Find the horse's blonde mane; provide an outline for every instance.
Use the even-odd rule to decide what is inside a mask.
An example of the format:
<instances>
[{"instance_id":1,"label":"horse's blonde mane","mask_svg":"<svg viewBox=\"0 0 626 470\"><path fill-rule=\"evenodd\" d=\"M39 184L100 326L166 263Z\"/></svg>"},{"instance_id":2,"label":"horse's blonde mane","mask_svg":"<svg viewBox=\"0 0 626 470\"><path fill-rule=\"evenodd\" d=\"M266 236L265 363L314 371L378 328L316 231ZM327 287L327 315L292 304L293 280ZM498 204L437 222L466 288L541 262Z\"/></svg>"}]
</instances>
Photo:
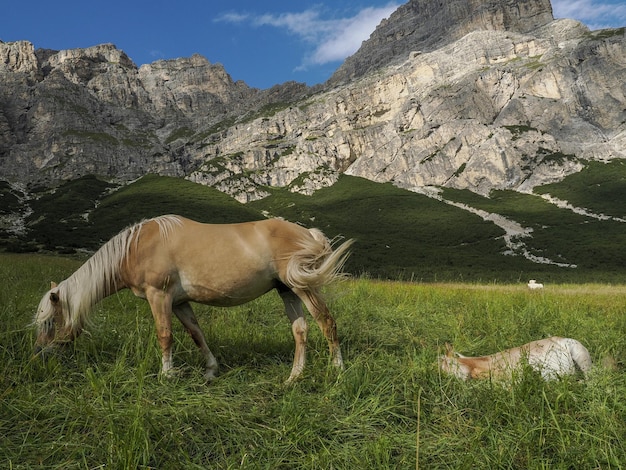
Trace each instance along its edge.
<instances>
[{"instance_id":1,"label":"horse's blonde mane","mask_svg":"<svg viewBox=\"0 0 626 470\"><path fill-rule=\"evenodd\" d=\"M68 278L60 283L57 288L63 314L63 325L75 333L84 327L89 312L95 304L117 290L116 286L119 280L119 272L130 250L132 242L138 243L140 231L145 223L153 221L157 223L163 239L167 239L173 230L183 223L178 216L168 215L142 221L123 230L108 241L90 258ZM51 328L54 311L48 292L41 300L35 319L36 325L47 325Z\"/></svg>"}]
</instances>

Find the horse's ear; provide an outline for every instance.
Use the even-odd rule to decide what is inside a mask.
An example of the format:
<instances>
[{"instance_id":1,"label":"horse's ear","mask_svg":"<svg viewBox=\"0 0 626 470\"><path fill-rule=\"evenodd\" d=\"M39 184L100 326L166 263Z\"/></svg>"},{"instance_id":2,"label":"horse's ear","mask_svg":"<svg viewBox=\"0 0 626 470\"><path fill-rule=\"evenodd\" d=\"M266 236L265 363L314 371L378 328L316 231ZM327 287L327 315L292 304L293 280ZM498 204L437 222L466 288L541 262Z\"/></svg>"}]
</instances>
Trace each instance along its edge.
<instances>
[{"instance_id":1,"label":"horse's ear","mask_svg":"<svg viewBox=\"0 0 626 470\"><path fill-rule=\"evenodd\" d=\"M453 346L449 343L446 342L445 345L446 355L447 357L451 357L454 355L454 351Z\"/></svg>"},{"instance_id":2,"label":"horse's ear","mask_svg":"<svg viewBox=\"0 0 626 470\"><path fill-rule=\"evenodd\" d=\"M51 302L55 304L59 302L59 297L58 293L54 292L50 292L50 298ZM57 287L57 283L56 283L53 281L51 281L51 289L55 289Z\"/></svg>"}]
</instances>

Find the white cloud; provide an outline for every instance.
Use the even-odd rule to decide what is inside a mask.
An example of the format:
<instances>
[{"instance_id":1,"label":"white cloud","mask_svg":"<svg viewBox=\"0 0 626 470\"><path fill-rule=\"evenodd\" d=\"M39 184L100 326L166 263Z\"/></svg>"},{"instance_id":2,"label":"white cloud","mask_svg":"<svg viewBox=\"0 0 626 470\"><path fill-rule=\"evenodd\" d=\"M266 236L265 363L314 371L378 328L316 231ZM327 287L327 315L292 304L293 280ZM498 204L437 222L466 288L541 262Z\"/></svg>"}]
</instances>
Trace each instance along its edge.
<instances>
[{"instance_id":1,"label":"white cloud","mask_svg":"<svg viewBox=\"0 0 626 470\"><path fill-rule=\"evenodd\" d=\"M228 12L230 13L225 13L215 19L216 22L239 23L245 22L249 19L249 15L232 12Z\"/></svg>"},{"instance_id":2,"label":"white cloud","mask_svg":"<svg viewBox=\"0 0 626 470\"><path fill-rule=\"evenodd\" d=\"M553 13L555 18L567 18L579 20L584 23L592 29L598 29L612 27L620 27L626 25L626 4L621 2L617 3L613 3L609 1L583 0L552 0Z\"/></svg>"},{"instance_id":3,"label":"white cloud","mask_svg":"<svg viewBox=\"0 0 626 470\"><path fill-rule=\"evenodd\" d=\"M334 27L329 36L324 38L316 47L314 53L307 59L312 64L324 64L329 62L340 61L344 59L358 50L364 40L368 39L370 35L384 18L386 18L398 7L394 3L381 8L367 8L361 11L355 16L334 22Z\"/></svg>"},{"instance_id":4,"label":"white cloud","mask_svg":"<svg viewBox=\"0 0 626 470\"><path fill-rule=\"evenodd\" d=\"M311 52L303 58L302 63L298 68L302 70L315 65L321 65L331 62L341 61L358 50L362 42L366 40L380 22L398 8L399 3L389 3L382 7L369 7L361 10L353 16L347 18L331 19L323 19L320 9L310 9L298 13L266 14L254 16L236 13L231 13L220 16L216 21L236 23L249 23L255 26L269 26L283 29L307 43L311 46Z\"/></svg>"}]
</instances>

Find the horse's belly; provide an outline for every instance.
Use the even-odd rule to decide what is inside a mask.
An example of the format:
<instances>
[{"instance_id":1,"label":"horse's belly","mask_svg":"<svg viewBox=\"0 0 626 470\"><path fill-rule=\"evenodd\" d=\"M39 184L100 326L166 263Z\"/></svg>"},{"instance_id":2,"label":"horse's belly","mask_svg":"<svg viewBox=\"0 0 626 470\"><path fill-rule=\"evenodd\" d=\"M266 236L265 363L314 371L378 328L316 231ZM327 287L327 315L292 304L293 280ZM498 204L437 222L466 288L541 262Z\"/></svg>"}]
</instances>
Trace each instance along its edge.
<instances>
[{"instance_id":1,"label":"horse's belly","mask_svg":"<svg viewBox=\"0 0 626 470\"><path fill-rule=\"evenodd\" d=\"M198 279L191 279L181 274L181 293L184 299L215 306L223 306L225 307L239 305L246 303L257 298L266 293L274 287L273 279L265 276L232 280L224 279L200 282Z\"/></svg>"}]
</instances>

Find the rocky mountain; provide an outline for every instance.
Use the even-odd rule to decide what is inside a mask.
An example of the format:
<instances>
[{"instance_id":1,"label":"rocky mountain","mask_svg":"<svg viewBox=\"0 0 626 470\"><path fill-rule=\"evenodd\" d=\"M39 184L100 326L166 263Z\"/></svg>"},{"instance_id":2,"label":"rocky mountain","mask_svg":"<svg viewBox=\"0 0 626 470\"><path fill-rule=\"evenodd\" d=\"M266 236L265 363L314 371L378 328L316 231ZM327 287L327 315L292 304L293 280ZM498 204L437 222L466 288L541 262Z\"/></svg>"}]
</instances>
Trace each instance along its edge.
<instances>
[{"instance_id":1,"label":"rocky mountain","mask_svg":"<svg viewBox=\"0 0 626 470\"><path fill-rule=\"evenodd\" d=\"M137 68L124 53L112 45L65 51L35 50L29 42L0 43L0 179L23 185L49 185L93 173L112 180L129 181L146 173L178 176L222 190L243 202L264 197L266 186L282 186L307 194L334 183L341 172L432 194L441 186L469 189L486 196L493 188L525 191L580 170L586 161L626 158L626 45L625 28L592 32L574 20L553 20L549 0L411 0L382 22L358 52L347 60L326 84L312 89L298 83L287 83L268 90L258 90L232 80L223 67L200 56L157 62Z\"/></svg>"},{"instance_id":2,"label":"rocky mountain","mask_svg":"<svg viewBox=\"0 0 626 470\"><path fill-rule=\"evenodd\" d=\"M307 91L306 85L289 83L266 90L252 89L242 82L234 82L221 65L211 63L201 56L156 62L139 68L121 51L111 44L82 49L58 51L36 50L30 42L0 43L0 179L16 182L48 185L90 174L127 181L147 173L185 176L189 163L184 148L187 139L195 133L271 102L297 98Z\"/></svg>"},{"instance_id":3,"label":"rocky mountain","mask_svg":"<svg viewBox=\"0 0 626 470\"><path fill-rule=\"evenodd\" d=\"M416 51L429 52L457 40L474 31L484 30L507 31L522 33L530 32L552 21L552 12L549 0L455 0L445 1L417 0L408 2L397 9L388 20L384 20L373 33L368 41L364 42L358 52L347 59L330 79L330 83L336 84L354 79L374 70L406 58L410 53Z\"/></svg>"},{"instance_id":4,"label":"rocky mountain","mask_svg":"<svg viewBox=\"0 0 626 470\"><path fill-rule=\"evenodd\" d=\"M341 172L422 192L443 186L467 189L487 196L492 189L511 189L528 193L537 185L553 182L582 169L586 160L626 158L626 85L623 80L626 64L626 43L624 29L592 32L580 23L570 20L550 20L525 33L502 29L478 29L429 51L412 51L393 63L340 85L328 84L325 90L271 116L231 126L215 140L208 138L188 151L198 166L188 177L194 181L216 186L243 201L263 196L262 185L290 186L295 191L312 192L321 185L330 185ZM538 10L528 17L545 20L549 10ZM360 51L345 63L359 63ZM410 12L411 1L403 11Z\"/></svg>"}]
</instances>

